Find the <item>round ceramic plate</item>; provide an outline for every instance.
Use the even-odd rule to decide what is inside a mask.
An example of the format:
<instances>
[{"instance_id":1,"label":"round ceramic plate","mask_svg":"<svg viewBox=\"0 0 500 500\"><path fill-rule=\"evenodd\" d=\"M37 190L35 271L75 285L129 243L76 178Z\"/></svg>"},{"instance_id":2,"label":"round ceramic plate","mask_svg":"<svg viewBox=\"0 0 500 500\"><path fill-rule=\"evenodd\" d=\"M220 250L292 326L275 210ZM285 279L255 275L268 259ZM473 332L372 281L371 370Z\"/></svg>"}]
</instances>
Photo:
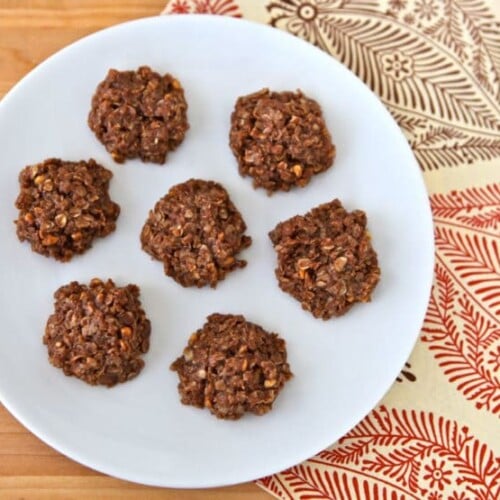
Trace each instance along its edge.
<instances>
[{"instance_id":1,"label":"round ceramic plate","mask_svg":"<svg viewBox=\"0 0 500 500\"><path fill-rule=\"evenodd\" d=\"M410 353L422 323L431 286L433 251L431 216L421 173L402 133L378 99L342 65L309 44L272 28L230 18L202 16L149 18L117 26L85 38L56 54L23 79L0 103L0 229L2 236L0 251L2 330L0 337L0 400L28 429L62 453L99 471L140 483L176 487L204 487L242 482L265 476L307 459L339 438L373 408L393 382ZM383 275L370 303L357 305L343 317L322 322L301 309L299 303L279 290L274 274L276 258L267 234L280 221L338 197L348 210L365 209ZM248 415L238 421L220 421L207 412L180 404L176 376L168 366L181 352L189 337L211 312L238 313L287 339L290 365L295 375L276 400L273 411L262 417ZM151 345L143 372L136 379L111 389L89 386L51 366L42 339L45 323L53 307L53 291L72 280L87 282L94 276L114 279L118 284L135 283L141 287L141 301L152 322ZM338 151L334 166L302 189L269 197L240 176L228 144L229 117L237 97L264 87L280 90L300 88L320 103ZM184 289L163 274L162 265L140 250L139 233L150 208L173 185L193 177L217 180L225 186L247 223L254 244L243 254L249 265L230 274L216 289ZM89 252L65 264L40 256L16 239L14 223L19 170L51 156L74 160L93 158L114 171L110 194L123 208L114 234L96 242ZM141 64L176 75L185 87L191 127L185 141L163 166L130 161L116 165L86 125L92 93L110 68L135 69Z\"/></svg>"}]
</instances>

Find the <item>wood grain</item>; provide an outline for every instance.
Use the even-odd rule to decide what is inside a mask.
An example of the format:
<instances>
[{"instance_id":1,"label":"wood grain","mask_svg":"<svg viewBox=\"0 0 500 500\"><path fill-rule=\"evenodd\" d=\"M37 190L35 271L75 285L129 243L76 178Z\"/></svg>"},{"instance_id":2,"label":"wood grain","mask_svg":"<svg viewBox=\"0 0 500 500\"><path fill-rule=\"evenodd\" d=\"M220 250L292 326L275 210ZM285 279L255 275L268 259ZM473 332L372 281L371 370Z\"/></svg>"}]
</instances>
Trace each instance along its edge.
<instances>
[{"instance_id":1,"label":"wood grain","mask_svg":"<svg viewBox=\"0 0 500 500\"><path fill-rule=\"evenodd\" d=\"M251 499L259 500L271 497L251 483L232 487L206 490L176 490L145 487L108 477L72 461L53 450L30 433L10 415L4 407L0 405L0 499L117 499L170 499L174 500ZM66 45L100 29L125 21L158 14L164 6L166 0L87 0L83 1L69 0L0 0L0 98L4 95L16 82L43 60Z\"/></svg>"}]
</instances>

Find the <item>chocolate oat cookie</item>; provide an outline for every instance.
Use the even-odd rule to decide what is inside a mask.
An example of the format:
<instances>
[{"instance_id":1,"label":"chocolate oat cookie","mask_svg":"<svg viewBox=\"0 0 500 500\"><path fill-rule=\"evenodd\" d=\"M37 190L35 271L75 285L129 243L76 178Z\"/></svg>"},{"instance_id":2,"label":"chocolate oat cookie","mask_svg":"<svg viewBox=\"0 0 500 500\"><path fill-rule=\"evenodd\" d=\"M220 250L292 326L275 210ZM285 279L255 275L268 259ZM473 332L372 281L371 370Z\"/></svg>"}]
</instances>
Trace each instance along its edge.
<instances>
[{"instance_id":1,"label":"chocolate oat cookie","mask_svg":"<svg viewBox=\"0 0 500 500\"><path fill-rule=\"evenodd\" d=\"M30 242L32 250L43 255L53 257L60 261L68 261L76 254L81 254L91 247L95 237L103 237L115 230L117 219L121 208L110 199L108 190L112 172L98 164L94 160L74 162L65 161L58 159L48 159L41 163L25 167L19 175L20 191L16 201L16 206L19 210L19 216L15 222L18 239Z\"/></svg>"},{"instance_id":2,"label":"chocolate oat cookie","mask_svg":"<svg viewBox=\"0 0 500 500\"><path fill-rule=\"evenodd\" d=\"M148 351L151 327L139 300L139 289L135 284L117 288L112 280L104 282L98 279L93 279L89 286L74 282L59 288L55 293L55 311L48 319L43 340L48 349L49 361L56 367L61 368L67 376L74 376L92 385L104 385L110 387L138 376L144 365L142 355Z\"/></svg>"},{"instance_id":3,"label":"chocolate oat cookie","mask_svg":"<svg viewBox=\"0 0 500 500\"><path fill-rule=\"evenodd\" d=\"M324 121L321 109L317 102L305 96L301 91L293 92L271 92L267 88L258 92L238 98L231 117L230 146L238 162L240 175L253 177L254 187L264 187L270 194L277 190L288 191L295 186L304 187L309 183L313 175L325 171L332 165L335 155L335 147L332 143L331 137Z\"/></svg>"},{"instance_id":4,"label":"chocolate oat cookie","mask_svg":"<svg viewBox=\"0 0 500 500\"><path fill-rule=\"evenodd\" d=\"M182 403L202 408L209 408L214 415L223 419L239 419L247 411L261 416L271 410L273 403L287 380L292 377L287 358L285 341L276 334L267 332L259 326L247 321L240 315L225 315L216 313L209 316L204 326L192 334L182 356L171 365L171 370L176 371L180 380L178 388Z\"/></svg>"},{"instance_id":5,"label":"chocolate oat cookie","mask_svg":"<svg viewBox=\"0 0 500 500\"><path fill-rule=\"evenodd\" d=\"M184 287L193 286L202 287L208 285L215 287L231 270L246 266L246 261L237 259L236 255L251 244L251 238L245 235L246 226L241 215L230 199L228 193L220 184L210 181L192 179L171 188L167 194L157 202L154 208L150 213L141 233L142 248L154 258L163 262L165 274L171 277Z\"/></svg>"},{"instance_id":6,"label":"chocolate oat cookie","mask_svg":"<svg viewBox=\"0 0 500 500\"><path fill-rule=\"evenodd\" d=\"M338 199L331 202L320 205L303 216L298 215L278 224L269 235L278 256L278 266L275 272L281 289L300 301L303 308L318 318L327 319L345 314L355 302L370 302L372 292L381 277L376 253L372 247L369 234L366 228L367 222L366 214L358 209L350 213L345 210Z\"/></svg>"},{"instance_id":7,"label":"chocolate oat cookie","mask_svg":"<svg viewBox=\"0 0 500 500\"><path fill-rule=\"evenodd\" d=\"M183 89L178 80L168 74L162 76L143 65L136 71L121 71L110 69L105 79L99 84L93 97L88 122L90 128L112 156L116 162L121 163L128 159L140 157L143 161L161 164L165 163L167 153L177 148L183 140L186 132L189 127L187 119L187 106Z\"/></svg>"}]
</instances>

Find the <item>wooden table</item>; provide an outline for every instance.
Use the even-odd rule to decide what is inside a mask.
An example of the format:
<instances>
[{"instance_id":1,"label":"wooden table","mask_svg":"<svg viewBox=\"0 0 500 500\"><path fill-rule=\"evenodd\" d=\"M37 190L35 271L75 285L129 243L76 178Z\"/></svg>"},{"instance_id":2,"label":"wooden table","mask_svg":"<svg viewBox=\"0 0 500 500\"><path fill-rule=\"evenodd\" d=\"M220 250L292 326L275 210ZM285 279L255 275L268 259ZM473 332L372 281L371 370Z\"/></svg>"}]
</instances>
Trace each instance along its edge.
<instances>
[{"instance_id":1,"label":"wooden table","mask_svg":"<svg viewBox=\"0 0 500 500\"><path fill-rule=\"evenodd\" d=\"M206 490L174 490L144 487L105 476L78 464L61 455L40 441L21 425L0 404L0 498L16 499L21 498L54 500L80 498L102 499L107 498L154 499L158 498L175 499L266 499L270 496L251 483L231 487ZM108 26L129 20L158 14L164 6L166 0L0 0L0 98L4 95L15 83L45 58L70 43L88 34Z\"/></svg>"}]
</instances>

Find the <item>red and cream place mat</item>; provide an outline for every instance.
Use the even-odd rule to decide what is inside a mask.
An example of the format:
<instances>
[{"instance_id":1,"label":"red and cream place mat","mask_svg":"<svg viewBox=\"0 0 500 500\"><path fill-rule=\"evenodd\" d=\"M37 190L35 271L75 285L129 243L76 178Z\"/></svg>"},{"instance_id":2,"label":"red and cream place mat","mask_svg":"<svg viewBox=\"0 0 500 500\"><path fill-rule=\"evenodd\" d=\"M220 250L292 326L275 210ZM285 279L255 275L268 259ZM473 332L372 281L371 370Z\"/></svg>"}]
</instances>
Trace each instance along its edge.
<instances>
[{"instance_id":1,"label":"red and cream place mat","mask_svg":"<svg viewBox=\"0 0 500 500\"><path fill-rule=\"evenodd\" d=\"M303 38L332 55L353 71L379 96L405 133L424 174L434 216L436 251L435 279L423 331L405 368L379 406L340 441L307 461L273 476L261 479L257 484L279 498L476 500L500 499L500 60L500 2L491 0L169 0L163 13L202 13L242 17L274 26Z\"/></svg>"}]
</instances>

